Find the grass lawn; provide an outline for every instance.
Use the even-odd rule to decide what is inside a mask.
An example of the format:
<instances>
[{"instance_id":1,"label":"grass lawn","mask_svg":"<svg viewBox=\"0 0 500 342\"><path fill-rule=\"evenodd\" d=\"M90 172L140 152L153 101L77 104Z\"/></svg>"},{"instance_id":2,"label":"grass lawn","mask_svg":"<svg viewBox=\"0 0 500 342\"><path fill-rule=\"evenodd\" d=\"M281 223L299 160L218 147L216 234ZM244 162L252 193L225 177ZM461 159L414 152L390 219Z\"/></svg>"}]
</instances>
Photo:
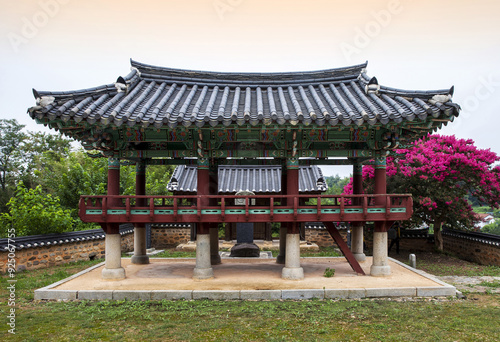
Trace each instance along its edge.
<instances>
[{"instance_id":1,"label":"grass lawn","mask_svg":"<svg viewBox=\"0 0 500 342\"><path fill-rule=\"evenodd\" d=\"M500 295L474 293L463 299L432 299L366 300L336 301L330 300L257 302L231 301L223 302L203 300L199 301L156 301L138 302L114 301L92 302L33 302L33 290L44 286L86 268L100 261L93 261L19 273L16 276L16 335L8 334L7 317L7 276L1 276L0 306L3 320L0 332L0 340L7 341L147 341L381 341L497 341L500 334ZM449 268L443 265L439 269L445 274ZM485 272L482 266L478 266L477 273Z\"/></svg>"}]
</instances>

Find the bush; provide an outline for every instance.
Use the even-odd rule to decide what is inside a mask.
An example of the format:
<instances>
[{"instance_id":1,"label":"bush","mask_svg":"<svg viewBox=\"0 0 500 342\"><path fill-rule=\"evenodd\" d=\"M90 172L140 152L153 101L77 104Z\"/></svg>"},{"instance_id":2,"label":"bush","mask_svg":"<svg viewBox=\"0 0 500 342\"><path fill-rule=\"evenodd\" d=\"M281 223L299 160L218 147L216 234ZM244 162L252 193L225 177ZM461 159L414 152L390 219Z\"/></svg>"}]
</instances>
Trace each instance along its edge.
<instances>
[{"instance_id":1,"label":"bush","mask_svg":"<svg viewBox=\"0 0 500 342\"><path fill-rule=\"evenodd\" d=\"M494 222L496 223L489 224L484 226L481 230L481 232L490 234L499 235L500 235L500 222Z\"/></svg>"},{"instance_id":2,"label":"bush","mask_svg":"<svg viewBox=\"0 0 500 342\"><path fill-rule=\"evenodd\" d=\"M7 228L14 227L17 236L37 235L39 234L60 233L72 230L74 221L69 210L64 210L61 205L58 197L43 193L41 186L31 189L27 189L21 181L17 187L14 195L7 204L8 209L8 213L2 213L0 217L0 225L1 237L7 237Z\"/></svg>"}]
</instances>

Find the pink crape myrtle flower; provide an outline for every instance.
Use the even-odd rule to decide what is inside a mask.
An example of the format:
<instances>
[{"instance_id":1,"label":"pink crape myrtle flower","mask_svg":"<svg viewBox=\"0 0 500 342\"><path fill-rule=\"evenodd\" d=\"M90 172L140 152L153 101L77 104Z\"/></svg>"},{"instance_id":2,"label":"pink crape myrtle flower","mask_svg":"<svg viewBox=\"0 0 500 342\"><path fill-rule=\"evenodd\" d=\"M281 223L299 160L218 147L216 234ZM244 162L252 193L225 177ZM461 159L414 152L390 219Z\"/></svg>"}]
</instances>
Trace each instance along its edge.
<instances>
[{"instance_id":1,"label":"pink crape myrtle flower","mask_svg":"<svg viewBox=\"0 0 500 342\"><path fill-rule=\"evenodd\" d=\"M387 157L387 193L412 193L414 198L414 214L410 223L417 225L423 222L430 224L445 223L457 228L470 229L477 218L467 200L468 196L473 196L483 203L495 208L499 208L500 190L500 165L494 165L500 161L500 157L490 150L476 148L472 139L459 139L454 136L436 135L429 135L410 144L408 147L395 150ZM365 193L373 193L374 166L366 164L363 168L363 176ZM352 193L352 180L344 189L344 193L348 194Z\"/></svg>"}]
</instances>

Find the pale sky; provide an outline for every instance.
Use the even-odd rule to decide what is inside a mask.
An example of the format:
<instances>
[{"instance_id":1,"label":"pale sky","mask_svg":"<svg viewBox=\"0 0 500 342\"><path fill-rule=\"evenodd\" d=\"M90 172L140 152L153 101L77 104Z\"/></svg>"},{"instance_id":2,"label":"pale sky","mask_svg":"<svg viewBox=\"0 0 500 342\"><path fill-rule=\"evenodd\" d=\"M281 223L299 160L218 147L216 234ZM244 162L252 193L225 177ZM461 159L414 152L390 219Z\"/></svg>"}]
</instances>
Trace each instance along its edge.
<instances>
[{"instance_id":1,"label":"pale sky","mask_svg":"<svg viewBox=\"0 0 500 342\"><path fill-rule=\"evenodd\" d=\"M458 0L333 1L321 0L280 1L262 0L147 0L140 1L54 0L0 0L0 118L15 118L30 130L45 130L43 126L36 124L26 113L27 108L35 104L31 90L72 90L112 83L119 76L130 72L129 58L145 63L167 67L214 71L301 71L333 68L368 62L367 72L385 86L416 90L446 89L455 85L454 101L463 107L460 117L439 132L473 139L479 148L489 148L500 155L500 19L500 2L495 0L462 1ZM349 175L350 168L322 167L326 175Z\"/></svg>"}]
</instances>

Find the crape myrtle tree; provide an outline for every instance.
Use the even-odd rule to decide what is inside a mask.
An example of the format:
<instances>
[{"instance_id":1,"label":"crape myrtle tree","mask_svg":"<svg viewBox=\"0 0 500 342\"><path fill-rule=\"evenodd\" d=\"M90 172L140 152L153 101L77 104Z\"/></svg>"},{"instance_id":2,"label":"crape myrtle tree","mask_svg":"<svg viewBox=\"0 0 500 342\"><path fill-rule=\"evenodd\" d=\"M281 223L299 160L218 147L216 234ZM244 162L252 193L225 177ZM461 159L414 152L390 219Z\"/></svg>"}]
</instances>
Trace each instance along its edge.
<instances>
[{"instance_id":1,"label":"crape myrtle tree","mask_svg":"<svg viewBox=\"0 0 500 342\"><path fill-rule=\"evenodd\" d=\"M482 203L495 208L499 208L500 196L500 166L493 165L499 161L500 157L488 149L480 149L476 147L472 139L458 139L454 136L429 135L413 143L409 147L395 150L387 158L387 193L409 193L413 195L414 205L414 213L407 225L417 226L423 223L432 224L434 228L435 245L438 250L443 250L443 242L441 232L442 225L446 225L453 228L469 230L474 227L474 223L477 219L467 199L468 194L474 196ZM372 193L374 184L374 170L373 166L368 165L363 167L363 179L365 192ZM344 193L352 193L352 180L344 189Z\"/></svg>"}]
</instances>

